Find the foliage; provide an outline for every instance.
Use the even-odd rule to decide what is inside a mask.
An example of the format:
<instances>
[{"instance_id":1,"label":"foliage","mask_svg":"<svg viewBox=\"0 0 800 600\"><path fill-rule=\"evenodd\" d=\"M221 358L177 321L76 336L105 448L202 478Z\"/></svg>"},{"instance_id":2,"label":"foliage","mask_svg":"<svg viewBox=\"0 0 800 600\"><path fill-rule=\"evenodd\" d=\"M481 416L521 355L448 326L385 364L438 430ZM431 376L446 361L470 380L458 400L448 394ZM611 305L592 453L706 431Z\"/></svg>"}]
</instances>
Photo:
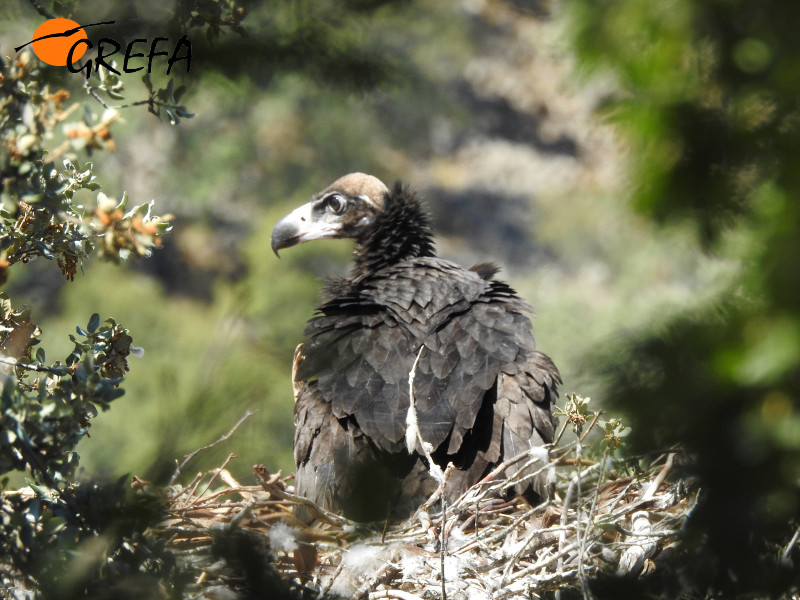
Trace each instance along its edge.
<instances>
[{"instance_id":1,"label":"foliage","mask_svg":"<svg viewBox=\"0 0 800 600\"><path fill-rule=\"evenodd\" d=\"M97 312L70 337L73 348L62 361L47 362L44 349L38 346L42 332L34 322L29 308L15 308L6 292L0 293L0 406L0 475L5 490L14 471L28 474L32 487L13 493L4 492L0 501L0 570L26 580L48 596L82 595L88 586L97 585L99 572L112 579L134 577L145 568L152 573L162 569L157 547L137 543L146 527L160 514L153 500L125 493L123 482L107 485L96 482L78 483L75 476L78 465L77 443L89 433L90 421L124 393L121 386L131 353L138 353L127 330L110 318L102 322ZM76 164L76 154L115 149L110 127L118 118L117 111L106 106L99 118L90 107L79 113L77 104L69 105L70 93L26 51L7 64L2 61L0 116L0 284L5 282L9 269L41 256L54 262L69 281L94 251L101 258L116 262L147 256L161 244L161 237L171 229L168 219L151 214L152 202L130 208L126 193L118 203L102 193L92 163ZM102 72L99 85L87 89L96 98L99 90L117 96L122 86ZM88 562L77 566L75 556L83 554Z\"/></svg>"},{"instance_id":2,"label":"foliage","mask_svg":"<svg viewBox=\"0 0 800 600\"><path fill-rule=\"evenodd\" d=\"M88 128L88 112L81 123L67 121L75 111L64 107L70 93L63 89L52 91L39 65L25 52L9 66L3 64L2 85L6 94L0 110L0 135L3 143L0 224L0 266L4 273L16 263L27 263L36 256L54 260L63 274L70 280L97 245L101 257L117 261L148 255L170 228L167 220L150 214L152 202L126 211L127 197L116 203L100 192L92 204L80 200L84 193L99 190L91 162L78 169L69 158L62 158L64 171L59 171L53 161L75 151L105 148L112 137L108 129L115 116L112 110L96 127ZM39 343L40 329L32 322L29 310L14 309L7 294L0 295L2 316L3 412L2 474L13 470L28 471L38 481L54 488L69 482L77 465L76 444L86 434L90 419L123 393L119 386L126 371L132 341L127 331L109 318L101 327L99 315L93 315L85 329L77 327L78 338L71 336L74 348L62 363L45 364L45 350L31 351ZM67 139L52 152L47 149L57 125L63 124Z\"/></svg>"},{"instance_id":3,"label":"foliage","mask_svg":"<svg viewBox=\"0 0 800 600\"><path fill-rule=\"evenodd\" d=\"M96 191L99 187L90 162L78 167L68 158L63 159L64 172L57 170L54 161L69 152L105 148L112 139L109 127L116 117L117 112L107 109L97 126L89 126L95 115L87 110L81 122L66 122L76 110L63 107L70 94L64 89L53 91L43 77L42 70L28 53L22 53L10 67L3 64L2 85L6 98L0 107L0 123L4 153L0 156L2 177L0 219L0 267L4 272L12 265L39 256L54 260L67 278L71 279L98 241L104 257L125 260L131 255L146 256L170 227L166 219L150 215L150 205L141 205L126 212L127 196L116 204L99 192L93 206L79 203L82 191ZM52 151L47 151L48 139L53 137L56 126L63 123L66 141Z\"/></svg>"},{"instance_id":4,"label":"foliage","mask_svg":"<svg viewBox=\"0 0 800 600\"><path fill-rule=\"evenodd\" d=\"M4 474L14 470L27 471L38 481L55 488L71 480L78 462L74 449L77 443L88 431L89 421L123 393L119 386L128 367L127 358L131 351L131 336L111 319L101 326L98 314L93 315L86 329L76 328L80 338L70 335L75 348L64 361L46 365L44 349L36 350L35 360L31 358L32 349L39 341L40 330L31 323L29 310L13 310L5 293L0 293L0 310L3 316L2 362L4 372L2 398L2 419L3 439L0 443L0 471Z\"/></svg>"},{"instance_id":5,"label":"foliage","mask_svg":"<svg viewBox=\"0 0 800 600\"><path fill-rule=\"evenodd\" d=\"M5 589L19 597L34 590L43 598L155 598L176 597L184 582L175 563L174 556L163 548L165 544L146 538L147 529L163 519L165 508L163 499L152 491L139 489L131 490L127 477L112 483L86 482L74 483L60 492L44 486L34 486L3 495L0 507L0 542L3 554L0 577Z\"/></svg>"},{"instance_id":6,"label":"foliage","mask_svg":"<svg viewBox=\"0 0 800 600\"><path fill-rule=\"evenodd\" d=\"M600 441L592 446L595 454L602 453L604 457L615 455L623 443L623 438L627 437L631 431L630 427L624 425L619 418L601 419L603 411L599 410L589 410L591 399L573 393L565 395L567 399L563 408L558 406L554 407L554 415L564 419L558 439L562 437L565 429L570 425L579 442L584 440L590 431L596 426L604 434Z\"/></svg>"},{"instance_id":7,"label":"foliage","mask_svg":"<svg viewBox=\"0 0 800 600\"><path fill-rule=\"evenodd\" d=\"M615 405L624 408L636 422L633 437L640 447L681 441L697 457L685 471L700 478L706 494L690 524L695 543L702 543L703 562L684 583L702 597L715 589L741 597L780 596L798 588L798 551L793 530L800 522L800 415L798 411L800 360L800 280L796 266L800 256L799 170L797 89L800 84L800 54L791 23L800 18L800 6L793 1L683 0L657 4L635 0L570 3L573 32L585 68L602 70L619 80L620 92L606 107L632 146L636 187L632 198L640 211L662 223L689 222L709 252L741 263L742 273L709 308L672 316L659 332L643 331L628 338L602 361L611 380Z\"/></svg>"}]
</instances>

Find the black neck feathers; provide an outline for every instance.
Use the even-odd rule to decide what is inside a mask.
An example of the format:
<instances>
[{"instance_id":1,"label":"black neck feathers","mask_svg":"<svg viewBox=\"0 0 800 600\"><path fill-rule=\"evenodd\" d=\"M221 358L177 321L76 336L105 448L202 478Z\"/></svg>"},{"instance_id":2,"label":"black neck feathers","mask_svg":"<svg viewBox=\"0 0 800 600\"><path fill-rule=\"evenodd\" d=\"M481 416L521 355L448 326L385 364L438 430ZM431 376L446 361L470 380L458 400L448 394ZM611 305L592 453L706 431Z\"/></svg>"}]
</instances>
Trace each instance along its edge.
<instances>
[{"instance_id":1,"label":"black neck feathers","mask_svg":"<svg viewBox=\"0 0 800 600\"><path fill-rule=\"evenodd\" d=\"M432 231L429 217L415 193L398 181L385 196L383 209L377 216L372 226L357 241L355 252L355 263L350 279L356 282L365 279L380 270L404 260L420 257L435 257Z\"/></svg>"}]
</instances>

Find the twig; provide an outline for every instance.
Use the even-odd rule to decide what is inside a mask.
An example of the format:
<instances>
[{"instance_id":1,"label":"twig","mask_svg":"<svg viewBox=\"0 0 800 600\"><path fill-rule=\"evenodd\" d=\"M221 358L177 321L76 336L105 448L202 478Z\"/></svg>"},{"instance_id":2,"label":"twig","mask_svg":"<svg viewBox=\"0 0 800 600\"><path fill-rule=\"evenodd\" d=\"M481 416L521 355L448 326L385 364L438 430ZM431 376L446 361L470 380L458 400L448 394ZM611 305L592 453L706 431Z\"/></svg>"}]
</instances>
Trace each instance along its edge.
<instances>
[{"instance_id":1,"label":"twig","mask_svg":"<svg viewBox=\"0 0 800 600\"><path fill-rule=\"evenodd\" d=\"M160 108L166 108L176 110L182 108L182 105L172 104L157 100L155 91L146 99L135 101L120 105L110 105L96 92L97 88L86 81L84 88L89 95L106 109L111 109L117 111L138 106L146 105L150 107L156 106Z\"/></svg>"},{"instance_id":2,"label":"twig","mask_svg":"<svg viewBox=\"0 0 800 600\"><path fill-rule=\"evenodd\" d=\"M446 494L442 494L441 500L442 508L442 516L440 528L440 572L441 594L442 600L447 600L446 583L446 575L445 571L446 563L446 530L445 523L447 504Z\"/></svg>"},{"instance_id":3,"label":"twig","mask_svg":"<svg viewBox=\"0 0 800 600\"><path fill-rule=\"evenodd\" d=\"M0 363L25 370L39 372L47 372L62 376L69 374L69 367L63 366L54 367L38 364L26 363L7 356L0 356Z\"/></svg>"},{"instance_id":4,"label":"twig","mask_svg":"<svg viewBox=\"0 0 800 600\"><path fill-rule=\"evenodd\" d=\"M329 592L337 578L341 574L344 569L344 561L340 561L336 567L332 575L328 579L326 583L320 589L319 593L318 598L327 598Z\"/></svg>"},{"instance_id":5,"label":"twig","mask_svg":"<svg viewBox=\"0 0 800 600\"><path fill-rule=\"evenodd\" d=\"M271 497L286 500L296 505L300 505L309 510L318 518L326 522L343 528L352 526L352 522L341 516L323 509L315 503L307 498L289 493L270 482L264 473L268 473L263 466L257 466L252 469L263 490L270 494Z\"/></svg>"},{"instance_id":6,"label":"twig","mask_svg":"<svg viewBox=\"0 0 800 600\"><path fill-rule=\"evenodd\" d=\"M615 524L614 529L625 535L630 536L657 537L664 538L680 534L680 530L665 530L653 531L639 532L628 529L619 524ZM628 542L620 542L622 545ZM631 545L637 542L630 542Z\"/></svg>"},{"instance_id":7,"label":"twig","mask_svg":"<svg viewBox=\"0 0 800 600\"><path fill-rule=\"evenodd\" d=\"M559 443L567 427L570 423L570 419L566 419L562 425L561 428L553 441L553 446L558 446Z\"/></svg>"},{"instance_id":8,"label":"twig","mask_svg":"<svg viewBox=\"0 0 800 600\"><path fill-rule=\"evenodd\" d=\"M572 477L568 486L563 505L563 511L561 517L561 521L562 531L559 537L559 550L560 556L558 563L557 571L561 572L563 568L563 550L566 545L566 535L569 507L573 500L576 494L575 490L579 479L579 475ZM575 502L576 508L576 516L578 516L578 509L579 499ZM578 469L580 473L580 456L578 456ZM556 599L560 598L560 589L556 594ZM576 525L576 536L578 536L579 531Z\"/></svg>"},{"instance_id":9,"label":"twig","mask_svg":"<svg viewBox=\"0 0 800 600\"><path fill-rule=\"evenodd\" d=\"M441 600L447 600L446 583L445 571L447 550L447 529L446 525L447 511L447 495L444 491L444 488L454 467L452 463L449 463L446 469L440 486L442 490L441 499L442 512L440 530L440 561L441 583Z\"/></svg>"},{"instance_id":10,"label":"twig","mask_svg":"<svg viewBox=\"0 0 800 600\"><path fill-rule=\"evenodd\" d=\"M492 481L501 473L522 460L531 456L531 449L527 449L523 451L496 466L493 470L477 483L480 484ZM525 467L519 469L518 473L524 471ZM538 458L533 462L539 462Z\"/></svg>"},{"instance_id":11,"label":"twig","mask_svg":"<svg viewBox=\"0 0 800 600\"><path fill-rule=\"evenodd\" d=\"M577 480L577 494L578 500L576 503L576 538L578 553L577 557L578 563L577 567L579 583L584 600L590 600L592 596L586 583L585 564L584 556L585 558L586 539L589 533L591 513L586 516L586 524L581 534L581 508L582 504L581 500L583 495L582 491L581 462L583 446L582 442L585 437L585 433L576 446L577 472L576 476ZM587 431L596 423L599 412L598 412Z\"/></svg>"},{"instance_id":12,"label":"twig","mask_svg":"<svg viewBox=\"0 0 800 600\"><path fill-rule=\"evenodd\" d=\"M561 519L562 531L559 537L559 550L561 554L557 569L559 573L563 570L564 564L563 558L565 554L562 549L566 542L567 523L569 508L573 498L577 496L575 500L575 510L576 514L575 535L578 552L578 578L581 583L581 588L585 598L590 598L588 588L584 585L585 573L583 565L583 557L585 546L585 538L588 534L589 526L588 522L581 538L580 524L581 518L581 479L604 464L602 461L589 466L586 470L581 471L581 464L582 446L579 441L576 445L576 459L578 470L570 481L564 501ZM560 597L560 590L556 592L556 598Z\"/></svg>"},{"instance_id":13,"label":"twig","mask_svg":"<svg viewBox=\"0 0 800 600\"><path fill-rule=\"evenodd\" d=\"M652 525L646 511L638 511L632 517L631 530L642 538L627 548L620 558L618 570L618 575L626 575L630 574L637 575L641 572L644 566L644 561L655 553L659 539L658 536L653 535Z\"/></svg>"},{"instance_id":14,"label":"twig","mask_svg":"<svg viewBox=\"0 0 800 600\"><path fill-rule=\"evenodd\" d=\"M580 436L580 441L584 441L596 424L600 416L604 414L604 411L598 410L595 414L589 425L584 433Z\"/></svg>"},{"instance_id":15,"label":"twig","mask_svg":"<svg viewBox=\"0 0 800 600\"><path fill-rule=\"evenodd\" d=\"M192 504L194 504L201 499L208 490L212 484L220 474L227 466L230 461L236 457L236 455L231 453L226 458L222 465L219 468L215 469L212 476L209 480L202 492L199 493Z\"/></svg>"},{"instance_id":16,"label":"twig","mask_svg":"<svg viewBox=\"0 0 800 600\"><path fill-rule=\"evenodd\" d=\"M410 454L416 449L420 450L428 461L429 471L441 486L444 480L444 474L440 466L434 462L431 453L433 449L431 444L423 439L419 426L414 396L414 382L417 366L425 346L421 345L408 376L409 394L409 406L406 418L406 444Z\"/></svg>"},{"instance_id":17,"label":"twig","mask_svg":"<svg viewBox=\"0 0 800 600\"><path fill-rule=\"evenodd\" d=\"M800 527L799 525L791 539L783 551L781 556L781 560L785 562L789 562L789 557L793 548L797 542L800 537Z\"/></svg>"},{"instance_id":18,"label":"twig","mask_svg":"<svg viewBox=\"0 0 800 600\"><path fill-rule=\"evenodd\" d=\"M550 566L555 562L561 562L568 553L575 549L575 544L569 544L555 554L547 557L531 566L525 568L518 571L510 578L510 582L521 578ZM563 573L559 567L557 575Z\"/></svg>"},{"instance_id":19,"label":"twig","mask_svg":"<svg viewBox=\"0 0 800 600\"><path fill-rule=\"evenodd\" d=\"M423 438L419 426L415 404L414 381L418 364L425 346L421 345L408 376L409 394L409 406L406 421L406 443L410 454L415 448L420 450L424 455L428 463L428 468L431 476L439 482L439 492L442 511L440 525L440 560L441 582L441 600L447 600L445 569L447 537L446 532L447 503L446 484L453 467L452 463L448 464L444 473L439 465L435 463L431 455L432 445Z\"/></svg>"},{"instance_id":20,"label":"twig","mask_svg":"<svg viewBox=\"0 0 800 600\"><path fill-rule=\"evenodd\" d=\"M168 483L169 486L173 485L188 463L200 453L212 448L229 439L244 422L256 412L255 410L248 410L227 433L215 441L207 445L195 450L186 456L182 462L177 467Z\"/></svg>"},{"instance_id":21,"label":"twig","mask_svg":"<svg viewBox=\"0 0 800 600\"><path fill-rule=\"evenodd\" d=\"M638 574L642 570L645 560L654 554L657 548L659 537L653 530L654 526L647 511L638 511L631 516L631 531L644 539L627 548L620 558L618 573L623 575L633 573ZM664 465L643 492L640 499L644 502L652 500L673 464L674 453L669 453Z\"/></svg>"},{"instance_id":22,"label":"twig","mask_svg":"<svg viewBox=\"0 0 800 600\"><path fill-rule=\"evenodd\" d=\"M590 589L586 583L586 578L585 567L583 558L586 554L586 541L590 527L594 520L594 516L596 512L600 489L605 478L608 462L608 454L606 451L601 462L601 467L597 482L594 486L594 492L592 496L592 500L587 515L586 526L583 537L579 539L579 554L578 575L584 598L591 598L592 596ZM594 419L592 426L597 419Z\"/></svg>"},{"instance_id":23,"label":"twig","mask_svg":"<svg viewBox=\"0 0 800 600\"><path fill-rule=\"evenodd\" d=\"M203 482L206 474L201 472L196 475L192 480L190 484L187 488L189 491L187 495L188 499L184 509L190 508L195 502L197 498L198 494L198 490Z\"/></svg>"},{"instance_id":24,"label":"twig","mask_svg":"<svg viewBox=\"0 0 800 600\"><path fill-rule=\"evenodd\" d=\"M52 19L57 18L56 15L50 12L43 7L38 0L29 0L29 2L38 13L42 16L48 19Z\"/></svg>"},{"instance_id":25,"label":"twig","mask_svg":"<svg viewBox=\"0 0 800 600\"><path fill-rule=\"evenodd\" d=\"M401 590L390 590L382 590L373 592L369 592L368 596L369 600L378 600L395 598L399 600L421 600L421 597Z\"/></svg>"},{"instance_id":26,"label":"twig","mask_svg":"<svg viewBox=\"0 0 800 600\"><path fill-rule=\"evenodd\" d=\"M352 598L356 600L363 597L368 596L370 589L374 589L377 585L385 576L390 569L391 565L390 563L386 563L372 575L365 578L364 582L356 591L353 595Z\"/></svg>"},{"instance_id":27,"label":"twig","mask_svg":"<svg viewBox=\"0 0 800 600\"><path fill-rule=\"evenodd\" d=\"M503 572L500 587L502 588L508 580L511 572L514 567L516 567L519 560L524 552L528 547L535 537L542 535L542 529L533 529L526 537L520 545L520 546L511 559L509 559Z\"/></svg>"},{"instance_id":28,"label":"twig","mask_svg":"<svg viewBox=\"0 0 800 600\"><path fill-rule=\"evenodd\" d=\"M666 462L655 478L651 481L649 486L642 496L642 500L647 500L652 499L668 473L671 469L673 465L675 453L669 453Z\"/></svg>"},{"instance_id":29,"label":"twig","mask_svg":"<svg viewBox=\"0 0 800 600\"><path fill-rule=\"evenodd\" d=\"M501 529L490 536L479 540L470 542L461 548L457 549L454 553L457 553L475 548L479 543L483 545L490 544L508 535L508 530L512 529L522 522L529 520L532 515L536 512L536 509L531 508L520 515L505 529Z\"/></svg>"},{"instance_id":30,"label":"twig","mask_svg":"<svg viewBox=\"0 0 800 600\"><path fill-rule=\"evenodd\" d=\"M617 506L625 497L630 489L636 485L636 479L630 479L630 480L621 492L620 491L610 504L605 509L605 513L611 513L615 510Z\"/></svg>"},{"instance_id":31,"label":"twig","mask_svg":"<svg viewBox=\"0 0 800 600\"><path fill-rule=\"evenodd\" d=\"M511 488L519 485L527 481L535 478L545 471L549 470L552 466L548 463L542 463L541 457L532 457L526 464L522 466L514 476L502 482L499 487L499 490L505 492ZM535 471L526 473L525 471L536 464L542 464L540 468ZM519 476L524 473L525 473L523 476Z\"/></svg>"},{"instance_id":32,"label":"twig","mask_svg":"<svg viewBox=\"0 0 800 600\"><path fill-rule=\"evenodd\" d=\"M252 499L243 507L237 513L228 523L228 528L231 530L237 528L244 518L252 513L252 509L255 504L255 499Z\"/></svg>"}]
</instances>

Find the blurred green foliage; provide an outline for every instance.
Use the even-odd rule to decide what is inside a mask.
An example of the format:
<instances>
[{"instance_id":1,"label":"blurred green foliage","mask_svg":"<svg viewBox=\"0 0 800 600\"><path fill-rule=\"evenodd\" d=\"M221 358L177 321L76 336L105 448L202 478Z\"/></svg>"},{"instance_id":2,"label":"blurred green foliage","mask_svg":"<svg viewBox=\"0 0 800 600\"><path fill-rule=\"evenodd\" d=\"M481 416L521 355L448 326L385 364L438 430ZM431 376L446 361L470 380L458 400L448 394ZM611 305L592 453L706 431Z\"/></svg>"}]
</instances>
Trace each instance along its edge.
<instances>
[{"instance_id":1,"label":"blurred green foliage","mask_svg":"<svg viewBox=\"0 0 800 600\"><path fill-rule=\"evenodd\" d=\"M0 280L5 283L9 269L39 256L53 261L67 279L73 279L81 264L96 247L101 258L117 261L148 255L170 228L167 220L150 214L151 203L128 209L126 195L118 204L100 192L93 201L79 200L99 188L90 162L78 169L69 158L62 158L63 171L53 161L68 151L88 148L68 141L52 153L46 148L56 126L70 118L62 105L69 95L63 90L52 92L43 70L24 52L10 65L2 64L1 83L6 95L0 107L0 136L4 144L0 164L3 176L0 191ZM33 349L40 341L41 331L34 321L30 309L14 307L7 293L0 294L0 334L3 438L0 444L0 476L13 471L28 471L36 482L53 487L69 484L78 462L75 446L86 434L90 419L123 393L119 386L128 367L126 358L131 352L131 339L127 331L111 319L101 325L98 313L93 314L85 328L77 327L78 338L70 334L72 348L63 362L46 363L44 348Z\"/></svg>"},{"instance_id":2,"label":"blurred green foliage","mask_svg":"<svg viewBox=\"0 0 800 600\"><path fill-rule=\"evenodd\" d=\"M75 450L79 441L87 435L91 420L125 393L120 386L128 369L128 357L137 351L127 330L110 318L102 322L98 313L91 314L86 325L76 327L63 360L48 362L32 309L15 307L6 291L0 294L0 468L0 570L5 595L10 581L37 589L47 597L81 595L98 580L97 574L107 565L124 579L140 570L146 560L151 573L161 572L156 546L144 543L131 552L147 526L162 513L159 504L128 495L120 481L115 485L75 482L79 459ZM113 262L148 256L171 227L167 219L151 215L152 202L128 209L126 195L117 203L101 192L90 162L78 167L71 161L76 153L109 147L110 136L107 127L114 118L107 109L100 125L92 126L93 113L89 110L77 122L63 106L70 94L62 88L54 91L46 71L25 52L9 63L0 60L0 83L4 93L0 107L0 172L0 285L7 281L9 270L27 266L33 258L50 259L67 280L72 280L91 253ZM30 486L18 491L9 476L25 473ZM56 127L63 124L66 135L59 146L51 147ZM76 565L76 553L87 558L83 565ZM131 518L139 510L147 517Z\"/></svg>"},{"instance_id":3,"label":"blurred green foliage","mask_svg":"<svg viewBox=\"0 0 800 600\"><path fill-rule=\"evenodd\" d=\"M800 178L797 90L800 86L800 46L792 24L800 20L800 5L792 1L680 0L656 4L635 0L568 3L575 42L584 66L609 72L619 81L620 93L609 101L607 110L626 135L634 158L634 203L639 210L661 222L686 222L693 227L709 253L740 262L742 271L707 309L673 315L657 334L646 331L625 338L603 361L610 373L614 404L627 410L635 421L634 436L640 447L681 442L696 456L686 472L699 476L706 495L690 523L690 534L701 549L690 577L699 590L715 589L741 597L777 597L798 586L797 547L791 536L800 521L800 329Z\"/></svg>"}]
</instances>

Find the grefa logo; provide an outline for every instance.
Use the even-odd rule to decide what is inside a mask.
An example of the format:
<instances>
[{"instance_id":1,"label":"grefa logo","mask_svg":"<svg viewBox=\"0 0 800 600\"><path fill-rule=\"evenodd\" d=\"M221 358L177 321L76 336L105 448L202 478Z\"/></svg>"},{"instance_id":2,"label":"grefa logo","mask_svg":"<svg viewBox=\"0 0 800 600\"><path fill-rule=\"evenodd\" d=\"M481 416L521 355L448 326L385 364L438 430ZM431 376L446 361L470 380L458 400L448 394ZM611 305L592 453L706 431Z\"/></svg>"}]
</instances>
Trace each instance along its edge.
<instances>
[{"instance_id":1,"label":"grefa logo","mask_svg":"<svg viewBox=\"0 0 800 600\"><path fill-rule=\"evenodd\" d=\"M80 67L76 63L90 50L95 49L95 44L88 39L85 28L114 24L115 21L100 22L82 26L73 20L64 18L54 18L44 22L35 30L31 41L15 48L17 52L29 45L40 60L54 66L66 66L71 73L82 73L88 79L94 69L102 67L115 74L139 72L145 69L148 74L152 72L154 59L158 57L166 57L166 75L170 74L174 65L180 62L185 62L187 74L191 67L191 43L185 34L175 44L171 53L159 49L159 44L163 47L168 38L156 36L149 44L149 51L145 55L148 40L144 38L137 38L125 43L104 36L97 40L95 59L89 58ZM122 71L112 66L108 60L117 55L122 55Z\"/></svg>"}]
</instances>

